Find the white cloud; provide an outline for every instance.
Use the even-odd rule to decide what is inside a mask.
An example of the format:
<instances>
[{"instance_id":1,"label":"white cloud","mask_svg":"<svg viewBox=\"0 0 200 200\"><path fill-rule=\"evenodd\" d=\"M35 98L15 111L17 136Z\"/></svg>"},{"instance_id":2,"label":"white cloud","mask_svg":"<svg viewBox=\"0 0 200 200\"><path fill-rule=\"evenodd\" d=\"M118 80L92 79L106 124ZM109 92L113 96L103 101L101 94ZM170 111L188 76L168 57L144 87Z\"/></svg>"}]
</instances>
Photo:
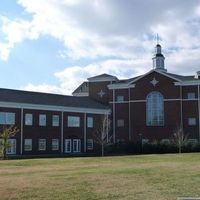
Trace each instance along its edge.
<instances>
[{"instance_id":1,"label":"white cloud","mask_svg":"<svg viewBox=\"0 0 200 200\"><path fill-rule=\"evenodd\" d=\"M200 2L195 0L186 1L178 0L171 1L165 0L160 1L156 0L142 1L137 1L127 0L125 4L123 0L58 0L18 0L18 4L22 6L26 12L32 15L32 19L9 19L5 16L1 17L2 27L2 31L5 36L4 40L0 42L0 59L4 60L8 59L10 51L19 43L27 39L32 40L44 35L50 36L57 39L62 42L65 48L57 53L64 59L78 59L85 58L91 60L91 64L85 66L81 65L73 66L67 68L54 74L56 79L60 82L59 86L52 86L47 83L35 85L29 84L26 88L34 90L39 90L51 92L69 93L88 77L102 73L110 73L121 78L134 76L145 72L151 68L152 49L155 44L155 36L158 32L161 38L161 43L165 50L166 64L168 71L186 74L199 70L200 66L199 56L200 54ZM99 62L94 62L93 58L100 60Z\"/></svg>"}]
</instances>

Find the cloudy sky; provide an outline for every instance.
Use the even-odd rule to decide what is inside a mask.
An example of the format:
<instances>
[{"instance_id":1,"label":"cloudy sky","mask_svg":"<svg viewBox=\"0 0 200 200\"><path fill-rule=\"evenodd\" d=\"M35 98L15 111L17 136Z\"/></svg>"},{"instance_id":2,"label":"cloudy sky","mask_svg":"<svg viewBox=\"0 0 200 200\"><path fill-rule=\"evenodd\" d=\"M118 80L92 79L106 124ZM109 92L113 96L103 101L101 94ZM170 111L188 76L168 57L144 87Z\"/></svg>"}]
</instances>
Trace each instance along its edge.
<instances>
[{"instance_id":1,"label":"cloudy sky","mask_svg":"<svg viewBox=\"0 0 200 200\"><path fill-rule=\"evenodd\" d=\"M12 88L56 93L69 94L83 81L89 77L103 73L107 73L118 76L120 78L127 78L139 75L148 71L152 68L152 57L156 40L156 34L159 34L160 40L166 60L166 67L170 73L179 73L184 75L193 74L200 69L200 0L86 0L1 0L0 7L0 70L1 74L0 83L0 88Z\"/></svg>"}]
</instances>

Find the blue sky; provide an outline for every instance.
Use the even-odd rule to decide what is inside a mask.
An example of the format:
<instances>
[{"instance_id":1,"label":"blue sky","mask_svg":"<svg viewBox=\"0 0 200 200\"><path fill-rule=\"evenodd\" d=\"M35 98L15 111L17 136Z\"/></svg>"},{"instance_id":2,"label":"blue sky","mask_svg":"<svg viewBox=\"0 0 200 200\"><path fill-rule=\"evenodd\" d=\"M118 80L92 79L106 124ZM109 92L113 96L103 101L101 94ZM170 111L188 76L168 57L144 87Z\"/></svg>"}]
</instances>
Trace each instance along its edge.
<instances>
[{"instance_id":1,"label":"blue sky","mask_svg":"<svg viewBox=\"0 0 200 200\"><path fill-rule=\"evenodd\" d=\"M125 0L31 0L2 0L0 6L0 64L1 72L0 87L67 94L69 94L83 81L89 77L102 73L109 73L117 76L120 78L129 78L146 72L152 68L152 59L154 47L156 43L156 34L159 33L161 43L166 60L166 67L169 72L174 73L179 73L184 75L193 74L200 69L200 0Z\"/></svg>"}]
</instances>

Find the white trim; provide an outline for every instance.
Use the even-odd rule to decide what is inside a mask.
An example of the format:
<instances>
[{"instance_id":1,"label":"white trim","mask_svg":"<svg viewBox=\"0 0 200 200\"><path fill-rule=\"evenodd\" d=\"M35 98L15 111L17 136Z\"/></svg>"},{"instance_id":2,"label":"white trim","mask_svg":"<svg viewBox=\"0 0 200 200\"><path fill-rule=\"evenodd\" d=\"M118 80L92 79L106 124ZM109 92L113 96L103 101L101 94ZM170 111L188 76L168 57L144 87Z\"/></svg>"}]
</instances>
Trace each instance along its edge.
<instances>
[{"instance_id":1,"label":"white trim","mask_svg":"<svg viewBox=\"0 0 200 200\"><path fill-rule=\"evenodd\" d=\"M198 100L199 98L198 103L198 111L199 125L199 142L200 140L200 85L198 85Z\"/></svg>"},{"instance_id":2,"label":"white trim","mask_svg":"<svg viewBox=\"0 0 200 200\"><path fill-rule=\"evenodd\" d=\"M98 78L99 77L95 78L95 76L93 79L93 77L86 79L90 82L103 82L114 81L118 80L118 78L113 76L114 77L104 77L100 78L102 77Z\"/></svg>"},{"instance_id":3,"label":"white trim","mask_svg":"<svg viewBox=\"0 0 200 200\"><path fill-rule=\"evenodd\" d=\"M111 84L107 86L109 90L110 89L123 89L134 88L135 86L135 84L129 85L131 84L127 84L121 83L123 84L117 83L115 84Z\"/></svg>"},{"instance_id":4,"label":"white trim","mask_svg":"<svg viewBox=\"0 0 200 200\"><path fill-rule=\"evenodd\" d=\"M182 86L180 86L180 106L181 110L180 114L181 116L181 124L180 125L183 131L183 109L182 100L183 102L182 95Z\"/></svg>"},{"instance_id":5,"label":"white trim","mask_svg":"<svg viewBox=\"0 0 200 200\"><path fill-rule=\"evenodd\" d=\"M190 81L186 81L178 82L174 82L174 85L177 86L181 85L184 86L196 85L200 85L200 80L192 80Z\"/></svg>"},{"instance_id":6,"label":"white trim","mask_svg":"<svg viewBox=\"0 0 200 200\"><path fill-rule=\"evenodd\" d=\"M21 156L23 153L23 118L24 120L23 112L23 108L21 108L21 135L20 140L21 138L20 151Z\"/></svg>"},{"instance_id":7,"label":"white trim","mask_svg":"<svg viewBox=\"0 0 200 200\"><path fill-rule=\"evenodd\" d=\"M64 122L63 119L64 121L63 116L63 110L61 113L61 152L62 154L64 150L63 145L63 139L64 141L63 135L63 131L64 127L63 126Z\"/></svg>"},{"instance_id":8,"label":"white trim","mask_svg":"<svg viewBox=\"0 0 200 200\"><path fill-rule=\"evenodd\" d=\"M86 152L87 144L87 136L86 138L87 134L87 132L86 125L87 127L87 123L86 119L87 121L86 114L85 112L84 115L84 152Z\"/></svg>"},{"instance_id":9,"label":"white trim","mask_svg":"<svg viewBox=\"0 0 200 200\"><path fill-rule=\"evenodd\" d=\"M120 104L129 103L129 101L124 101L118 102L120 101L115 101L114 103L116 104ZM112 104L114 102L113 101L108 102L111 104Z\"/></svg>"},{"instance_id":10,"label":"white trim","mask_svg":"<svg viewBox=\"0 0 200 200\"><path fill-rule=\"evenodd\" d=\"M128 90L128 94L129 102L128 100L129 105L128 103L129 115L129 141L131 141L131 116L130 105L131 107L130 102L130 87Z\"/></svg>"},{"instance_id":11,"label":"white trim","mask_svg":"<svg viewBox=\"0 0 200 200\"><path fill-rule=\"evenodd\" d=\"M116 137L115 132L115 89L113 89L113 103L114 101L113 106L113 143L115 143L115 135Z\"/></svg>"},{"instance_id":12,"label":"white trim","mask_svg":"<svg viewBox=\"0 0 200 200\"><path fill-rule=\"evenodd\" d=\"M72 139L65 139L65 151L63 152L67 153L71 153L72 151ZM69 145L70 149L68 152L67 148L67 145L66 144L68 141L69 143L70 147Z\"/></svg>"},{"instance_id":13,"label":"white trim","mask_svg":"<svg viewBox=\"0 0 200 200\"><path fill-rule=\"evenodd\" d=\"M73 92L72 95L78 97L80 97L89 96L89 92Z\"/></svg>"},{"instance_id":14,"label":"white trim","mask_svg":"<svg viewBox=\"0 0 200 200\"><path fill-rule=\"evenodd\" d=\"M167 77L177 81L180 81L181 83L181 80L173 77L174 76L170 76L170 75L163 72L159 71L155 69L151 70L143 75L140 76L129 83L130 84L135 82L150 74L153 72L156 72Z\"/></svg>"},{"instance_id":15,"label":"white trim","mask_svg":"<svg viewBox=\"0 0 200 200\"><path fill-rule=\"evenodd\" d=\"M17 108L29 109L38 110L42 110L59 111L69 112L82 113L100 114L109 114L110 110L111 109L100 109L84 108L74 107L56 106L52 106L48 105L34 104L20 103L6 102L0 101L0 107Z\"/></svg>"}]
</instances>

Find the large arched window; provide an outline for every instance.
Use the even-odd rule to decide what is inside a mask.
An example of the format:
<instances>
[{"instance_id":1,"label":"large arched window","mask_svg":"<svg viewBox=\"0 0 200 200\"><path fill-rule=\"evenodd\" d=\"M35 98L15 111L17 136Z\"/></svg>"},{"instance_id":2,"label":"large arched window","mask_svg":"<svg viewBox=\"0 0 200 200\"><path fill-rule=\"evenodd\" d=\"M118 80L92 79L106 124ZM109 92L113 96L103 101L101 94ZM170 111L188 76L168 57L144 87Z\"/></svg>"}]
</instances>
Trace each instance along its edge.
<instances>
[{"instance_id":1,"label":"large arched window","mask_svg":"<svg viewBox=\"0 0 200 200\"><path fill-rule=\"evenodd\" d=\"M163 126L164 124L164 104L163 97L161 93L157 92L154 91L154 92L149 93L147 97L146 112L146 122L148 126Z\"/></svg>"}]
</instances>

